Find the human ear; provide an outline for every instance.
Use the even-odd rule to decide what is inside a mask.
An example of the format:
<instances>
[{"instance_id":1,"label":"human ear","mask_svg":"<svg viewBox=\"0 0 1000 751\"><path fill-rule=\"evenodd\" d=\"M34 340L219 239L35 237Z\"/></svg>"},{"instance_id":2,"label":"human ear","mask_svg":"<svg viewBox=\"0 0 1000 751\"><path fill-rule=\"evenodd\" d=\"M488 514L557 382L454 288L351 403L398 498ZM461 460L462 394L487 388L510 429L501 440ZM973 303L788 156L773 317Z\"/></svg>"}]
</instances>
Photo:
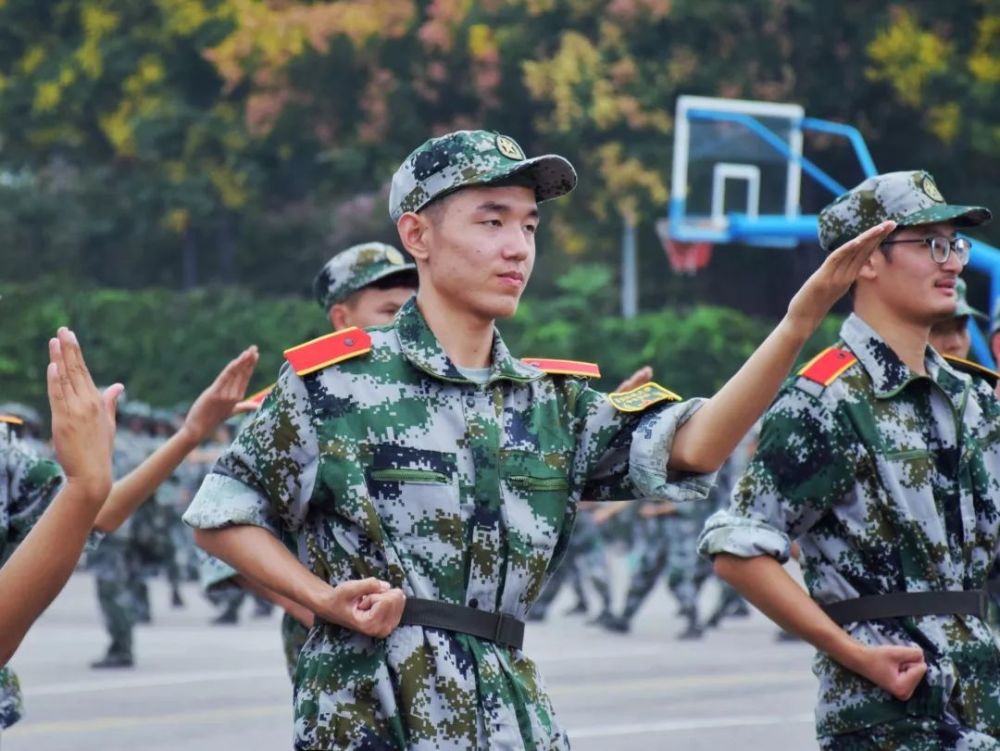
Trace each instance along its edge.
<instances>
[{"instance_id":1,"label":"human ear","mask_svg":"<svg viewBox=\"0 0 1000 751\"><path fill-rule=\"evenodd\" d=\"M339 303L334 305L329 309L328 314L330 321L334 331L338 331L348 326L347 319L347 309L345 305Z\"/></svg>"},{"instance_id":2,"label":"human ear","mask_svg":"<svg viewBox=\"0 0 1000 751\"><path fill-rule=\"evenodd\" d=\"M397 229L401 243L406 251L417 261L426 261L429 255L431 226L427 218L412 212L407 212L401 216L397 223Z\"/></svg>"}]
</instances>

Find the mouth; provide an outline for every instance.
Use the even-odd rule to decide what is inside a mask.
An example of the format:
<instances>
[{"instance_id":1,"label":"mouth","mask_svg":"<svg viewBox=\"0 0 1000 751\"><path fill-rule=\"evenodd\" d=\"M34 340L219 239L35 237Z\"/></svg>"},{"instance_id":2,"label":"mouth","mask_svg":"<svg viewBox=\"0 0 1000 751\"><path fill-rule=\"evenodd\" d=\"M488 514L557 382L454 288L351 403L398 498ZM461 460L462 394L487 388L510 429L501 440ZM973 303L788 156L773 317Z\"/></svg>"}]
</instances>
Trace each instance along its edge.
<instances>
[{"instance_id":1,"label":"mouth","mask_svg":"<svg viewBox=\"0 0 1000 751\"><path fill-rule=\"evenodd\" d=\"M510 271L498 275L499 278L502 284L506 286L520 288L524 283L524 275L519 272L514 271Z\"/></svg>"},{"instance_id":2,"label":"mouth","mask_svg":"<svg viewBox=\"0 0 1000 751\"><path fill-rule=\"evenodd\" d=\"M950 295L954 295L957 282L956 277L949 277L937 281L934 285L936 289L940 289Z\"/></svg>"}]
</instances>

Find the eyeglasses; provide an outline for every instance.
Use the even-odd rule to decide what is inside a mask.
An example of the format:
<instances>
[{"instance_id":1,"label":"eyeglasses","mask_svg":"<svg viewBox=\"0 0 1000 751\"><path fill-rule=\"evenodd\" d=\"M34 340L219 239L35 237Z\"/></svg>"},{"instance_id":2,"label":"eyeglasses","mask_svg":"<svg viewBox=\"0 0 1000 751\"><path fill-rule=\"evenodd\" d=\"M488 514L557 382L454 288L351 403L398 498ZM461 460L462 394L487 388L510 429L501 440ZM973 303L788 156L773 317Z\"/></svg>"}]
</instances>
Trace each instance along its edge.
<instances>
[{"instance_id":1,"label":"eyeglasses","mask_svg":"<svg viewBox=\"0 0 1000 751\"><path fill-rule=\"evenodd\" d=\"M963 267L969 262L971 247L971 243L967 238L961 237L950 238L945 236L934 236L924 238L884 241L882 245L906 244L915 243L923 243L929 248L932 259L939 264L944 264L953 251Z\"/></svg>"}]
</instances>

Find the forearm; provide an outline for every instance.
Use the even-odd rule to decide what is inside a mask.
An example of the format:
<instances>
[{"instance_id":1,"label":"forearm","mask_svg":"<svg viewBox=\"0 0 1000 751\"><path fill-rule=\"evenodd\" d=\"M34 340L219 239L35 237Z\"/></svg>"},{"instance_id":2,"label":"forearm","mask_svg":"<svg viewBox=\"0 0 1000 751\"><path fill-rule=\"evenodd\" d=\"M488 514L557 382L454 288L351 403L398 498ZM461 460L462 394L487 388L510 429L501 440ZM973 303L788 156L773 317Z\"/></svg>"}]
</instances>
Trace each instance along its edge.
<instances>
[{"instance_id":1,"label":"forearm","mask_svg":"<svg viewBox=\"0 0 1000 751\"><path fill-rule=\"evenodd\" d=\"M864 647L837 625L785 570L777 560L768 556L745 558L720 553L714 560L715 573L734 588L783 629L799 636L850 670L857 672Z\"/></svg>"},{"instance_id":2,"label":"forearm","mask_svg":"<svg viewBox=\"0 0 1000 751\"><path fill-rule=\"evenodd\" d=\"M669 469L703 473L717 470L732 453L742 439L771 403L795 361L804 343L813 332L818 322L796 320L786 316L730 380L679 428L675 437L668 462Z\"/></svg>"},{"instance_id":3,"label":"forearm","mask_svg":"<svg viewBox=\"0 0 1000 751\"><path fill-rule=\"evenodd\" d=\"M235 577L236 583L248 591L259 596L280 607L305 627L311 628L314 621L314 614L298 603L281 595L250 578L241 574Z\"/></svg>"},{"instance_id":4,"label":"forearm","mask_svg":"<svg viewBox=\"0 0 1000 751\"><path fill-rule=\"evenodd\" d=\"M84 547L100 502L88 496L87 492L67 483L58 493L46 511L0 571L0 601L14 606L0 608L0 665L5 664L13 654L31 625L62 589L74 569Z\"/></svg>"},{"instance_id":5,"label":"forearm","mask_svg":"<svg viewBox=\"0 0 1000 751\"><path fill-rule=\"evenodd\" d=\"M274 535L262 528L249 525L241 525L215 529L195 529L195 542L210 554L228 563L239 571L245 581L250 581L270 592L287 599L312 613L320 609L319 603L332 587L308 570Z\"/></svg>"},{"instance_id":6,"label":"forearm","mask_svg":"<svg viewBox=\"0 0 1000 751\"><path fill-rule=\"evenodd\" d=\"M120 527L129 516L146 500L151 497L158 487L172 474L185 458L198 444L198 439L182 427L135 469L114 483L110 495L99 513L95 522L96 529L106 532L111 532Z\"/></svg>"}]
</instances>

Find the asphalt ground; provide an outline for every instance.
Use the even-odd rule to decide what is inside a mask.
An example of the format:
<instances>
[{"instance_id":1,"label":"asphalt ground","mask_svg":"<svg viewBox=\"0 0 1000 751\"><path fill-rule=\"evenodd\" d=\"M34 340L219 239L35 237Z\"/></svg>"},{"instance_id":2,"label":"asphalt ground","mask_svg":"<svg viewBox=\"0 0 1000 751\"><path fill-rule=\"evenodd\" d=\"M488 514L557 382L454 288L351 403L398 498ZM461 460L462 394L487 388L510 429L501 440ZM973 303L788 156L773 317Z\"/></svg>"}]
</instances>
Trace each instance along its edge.
<instances>
[{"instance_id":1,"label":"asphalt ground","mask_svg":"<svg viewBox=\"0 0 1000 751\"><path fill-rule=\"evenodd\" d=\"M11 663L20 676L26 704L26 717L2 736L2 751L166 751L205 751L228 748L256 751L291 749L291 692L280 648L279 617L252 618L252 602L246 601L239 626L209 625L214 612L193 583L184 587L187 608L172 610L164 582L151 582L154 623L137 627L135 669L95 672L87 664L102 654L106 644L90 574L79 573L37 623ZM812 714L816 683L810 671L812 649L801 643L778 642L776 627L755 611L749 618L728 620L698 641L677 641L672 637L683 629L665 587L658 587L635 621L630 635L611 634L585 623L583 617L562 615L571 602L567 591L555 601L549 621L529 625L525 651L538 662L573 748L582 751L612 748L618 750L815 749ZM618 599L622 600L626 573L622 559L614 562ZM711 582L703 594L703 604L713 597Z\"/></svg>"}]
</instances>

